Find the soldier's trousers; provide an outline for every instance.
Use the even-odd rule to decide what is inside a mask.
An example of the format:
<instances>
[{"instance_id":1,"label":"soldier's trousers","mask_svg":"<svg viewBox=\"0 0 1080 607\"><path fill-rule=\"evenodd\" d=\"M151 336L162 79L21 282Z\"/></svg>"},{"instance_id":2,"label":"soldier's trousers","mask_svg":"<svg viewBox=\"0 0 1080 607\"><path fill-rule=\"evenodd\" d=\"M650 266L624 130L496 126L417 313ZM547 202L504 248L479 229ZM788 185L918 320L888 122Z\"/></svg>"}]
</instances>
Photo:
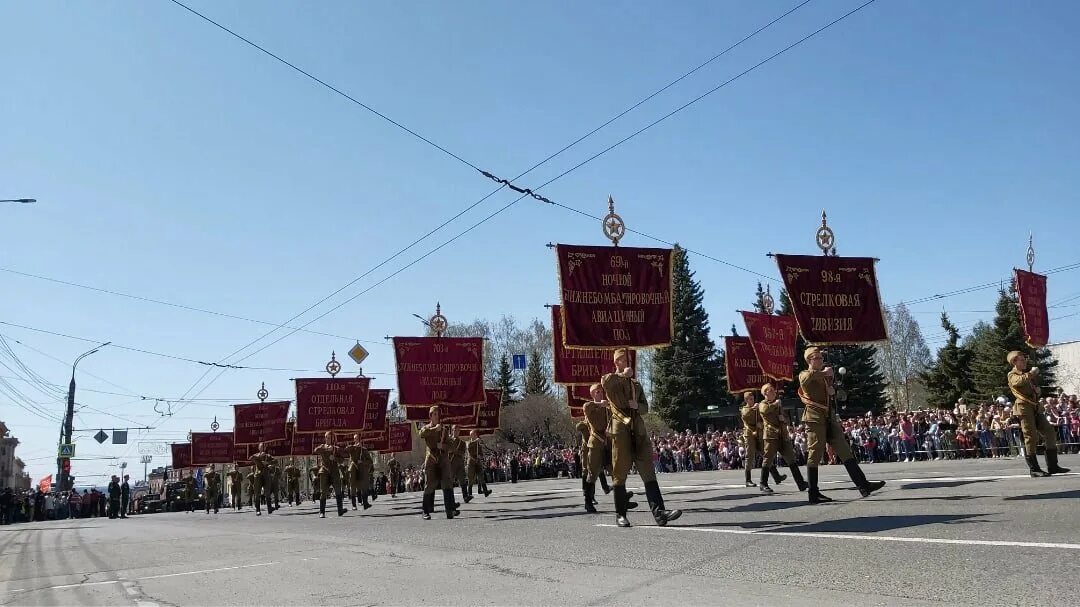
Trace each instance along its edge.
<instances>
[{"instance_id":1,"label":"soldier's trousers","mask_svg":"<svg viewBox=\"0 0 1080 607\"><path fill-rule=\"evenodd\" d=\"M424 490L426 494L433 494L438 490L447 490L451 489L453 485L453 481L448 459L444 455L437 458L429 456L425 458L424 468L425 476L425 488Z\"/></svg>"},{"instance_id":2,"label":"soldier's trousers","mask_svg":"<svg viewBox=\"0 0 1080 607\"><path fill-rule=\"evenodd\" d=\"M655 482L655 471L652 460L652 446L648 436L644 421L639 412L631 411L629 417L624 416L623 412L613 410L611 428L613 446L612 455L612 485L619 487L624 486L631 467L636 464L639 475L644 483Z\"/></svg>"},{"instance_id":3,"label":"soldier's trousers","mask_svg":"<svg viewBox=\"0 0 1080 607\"><path fill-rule=\"evenodd\" d=\"M320 500L325 500L329 495L329 491L332 486L335 493L335 497L342 495L341 477L336 468L331 469L324 467L320 467L318 471L319 486L320 496Z\"/></svg>"},{"instance_id":4,"label":"soldier's trousers","mask_svg":"<svg viewBox=\"0 0 1080 607\"><path fill-rule=\"evenodd\" d=\"M260 503L265 503L269 509L271 506L271 481L269 477L269 472L257 472L254 477L254 504L257 510L260 508Z\"/></svg>"},{"instance_id":5,"label":"soldier's trousers","mask_svg":"<svg viewBox=\"0 0 1080 607\"><path fill-rule=\"evenodd\" d=\"M763 458L762 467L775 467L775 457L778 451L783 456L785 463L789 466L796 466L796 461L792 443L787 437L782 434L774 438L765 437L764 441Z\"/></svg>"},{"instance_id":6,"label":"soldier's trousers","mask_svg":"<svg viewBox=\"0 0 1080 607\"><path fill-rule=\"evenodd\" d=\"M299 505L300 503L299 486L299 482L295 480L292 480L287 482L287 502Z\"/></svg>"},{"instance_id":7,"label":"soldier's trousers","mask_svg":"<svg viewBox=\"0 0 1080 607\"><path fill-rule=\"evenodd\" d=\"M231 487L231 504L233 508L239 509L242 505L240 486L238 484Z\"/></svg>"},{"instance_id":8,"label":"soldier's trousers","mask_svg":"<svg viewBox=\"0 0 1080 607\"><path fill-rule=\"evenodd\" d=\"M594 483L602 476L606 466L607 444L607 438L591 435L584 453L583 464L585 471L583 477L587 483Z\"/></svg>"},{"instance_id":9,"label":"soldier's trousers","mask_svg":"<svg viewBox=\"0 0 1080 607\"><path fill-rule=\"evenodd\" d=\"M1040 405L1032 405L1027 403L1019 402L1014 405L1014 413L1020 418L1023 441L1026 456L1036 456L1040 434L1047 451L1057 451L1057 442L1056 431L1046 418L1044 408Z\"/></svg>"},{"instance_id":10,"label":"soldier's trousers","mask_svg":"<svg viewBox=\"0 0 1080 607\"><path fill-rule=\"evenodd\" d=\"M212 509L217 513L218 507L218 490L208 490L206 496L206 511L208 512Z\"/></svg>"},{"instance_id":11,"label":"soldier's trousers","mask_svg":"<svg viewBox=\"0 0 1080 607\"><path fill-rule=\"evenodd\" d=\"M759 438L756 434L744 433L743 435L745 446L745 452L744 469L746 474L746 478L750 480L750 472L756 465L757 456L760 449Z\"/></svg>"},{"instance_id":12,"label":"soldier's trousers","mask_svg":"<svg viewBox=\"0 0 1080 607\"><path fill-rule=\"evenodd\" d=\"M400 473L391 472L389 476L390 486L390 491L391 495L396 495L401 477Z\"/></svg>"},{"instance_id":13,"label":"soldier's trousers","mask_svg":"<svg viewBox=\"0 0 1080 607\"><path fill-rule=\"evenodd\" d=\"M826 443L831 447L842 463L854 458L838 419L834 416L830 416L826 419L814 421L804 421L807 431L807 449L808 453L807 468L817 468L824 459Z\"/></svg>"}]
</instances>

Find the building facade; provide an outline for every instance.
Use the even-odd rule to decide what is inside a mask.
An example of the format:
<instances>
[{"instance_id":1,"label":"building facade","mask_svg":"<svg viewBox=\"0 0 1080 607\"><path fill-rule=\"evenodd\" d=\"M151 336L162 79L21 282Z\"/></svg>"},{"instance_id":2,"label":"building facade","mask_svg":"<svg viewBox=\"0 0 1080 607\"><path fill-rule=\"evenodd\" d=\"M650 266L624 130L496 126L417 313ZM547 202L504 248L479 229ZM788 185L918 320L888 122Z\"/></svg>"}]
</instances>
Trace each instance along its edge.
<instances>
[{"instance_id":1,"label":"building facade","mask_svg":"<svg viewBox=\"0 0 1080 607\"><path fill-rule=\"evenodd\" d=\"M9 488L16 490L23 488L25 474L23 461L15 456L15 450L19 443L18 439L10 435L10 431L4 422L0 421L0 489Z\"/></svg>"},{"instance_id":2,"label":"building facade","mask_svg":"<svg viewBox=\"0 0 1080 607\"><path fill-rule=\"evenodd\" d=\"M1057 385L1068 394L1080 394L1080 340L1055 344L1051 344L1047 346L1058 364L1055 373Z\"/></svg>"}]
</instances>

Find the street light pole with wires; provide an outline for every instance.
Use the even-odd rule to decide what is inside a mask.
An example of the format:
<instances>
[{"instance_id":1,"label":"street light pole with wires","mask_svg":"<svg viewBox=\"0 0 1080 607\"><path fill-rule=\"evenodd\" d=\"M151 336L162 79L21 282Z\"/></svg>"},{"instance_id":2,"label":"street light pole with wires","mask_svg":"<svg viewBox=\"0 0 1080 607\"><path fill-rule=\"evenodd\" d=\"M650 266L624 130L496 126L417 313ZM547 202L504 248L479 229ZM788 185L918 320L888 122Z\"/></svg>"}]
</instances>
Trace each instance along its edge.
<instances>
[{"instance_id":1,"label":"street light pole with wires","mask_svg":"<svg viewBox=\"0 0 1080 607\"><path fill-rule=\"evenodd\" d=\"M61 445L71 444L72 428L74 412L76 382L75 381L75 371L78 364L82 359L97 352L102 348L112 343L106 342L82 354L75 359L72 366L72 375L69 386L66 412L61 429ZM57 477L59 490L64 491L70 489L67 475L64 469L64 458L60 457L58 452L57 463Z\"/></svg>"}]
</instances>

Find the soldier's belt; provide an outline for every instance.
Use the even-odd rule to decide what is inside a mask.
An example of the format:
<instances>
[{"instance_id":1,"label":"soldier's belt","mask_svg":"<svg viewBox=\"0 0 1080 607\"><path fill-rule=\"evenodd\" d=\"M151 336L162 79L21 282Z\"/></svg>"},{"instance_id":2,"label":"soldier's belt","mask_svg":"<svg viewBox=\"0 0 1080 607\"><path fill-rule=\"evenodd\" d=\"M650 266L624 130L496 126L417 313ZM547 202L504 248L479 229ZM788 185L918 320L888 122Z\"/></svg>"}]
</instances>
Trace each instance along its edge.
<instances>
[{"instance_id":1,"label":"soldier's belt","mask_svg":"<svg viewBox=\"0 0 1080 607\"><path fill-rule=\"evenodd\" d=\"M806 406L822 412L828 413L829 408L828 404L820 403L811 399L800 389L798 395L801 402Z\"/></svg>"}]
</instances>

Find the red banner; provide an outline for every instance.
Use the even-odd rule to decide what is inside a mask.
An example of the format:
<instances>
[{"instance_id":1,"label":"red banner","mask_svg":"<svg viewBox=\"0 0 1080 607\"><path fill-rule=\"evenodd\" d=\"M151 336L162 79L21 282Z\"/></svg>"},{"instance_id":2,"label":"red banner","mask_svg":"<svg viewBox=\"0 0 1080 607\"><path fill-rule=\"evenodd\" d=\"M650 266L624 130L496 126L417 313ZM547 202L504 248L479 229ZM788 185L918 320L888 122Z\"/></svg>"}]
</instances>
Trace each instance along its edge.
<instances>
[{"instance_id":1,"label":"red banner","mask_svg":"<svg viewBox=\"0 0 1080 607\"><path fill-rule=\"evenodd\" d=\"M885 341L888 337L880 300L873 258L790 255L777 254L776 259L801 332L807 342L814 345L843 345Z\"/></svg>"},{"instance_id":2,"label":"red banner","mask_svg":"<svg viewBox=\"0 0 1080 607\"><path fill-rule=\"evenodd\" d=\"M1019 300L1021 323L1024 331L1026 343L1033 348L1041 348L1046 346L1049 340L1049 322L1047 306L1047 299L1046 276L1022 270L1016 268L1015 272L1016 286Z\"/></svg>"},{"instance_id":3,"label":"red banner","mask_svg":"<svg viewBox=\"0 0 1080 607\"><path fill-rule=\"evenodd\" d=\"M368 397L370 378L310 378L296 379L297 409L296 432L357 431L364 428L365 409Z\"/></svg>"},{"instance_id":4,"label":"red banner","mask_svg":"<svg viewBox=\"0 0 1080 607\"><path fill-rule=\"evenodd\" d=\"M363 444L367 449L382 452L388 450L390 447L389 429L384 429L379 431L365 432L362 437Z\"/></svg>"},{"instance_id":5,"label":"red banner","mask_svg":"<svg viewBox=\"0 0 1080 607\"><path fill-rule=\"evenodd\" d=\"M267 453L275 457L284 457L292 455L292 449L293 437L295 433L295 422L286 422L286 438L278 441L270 441L265 443Z\"/></svg>"},{"instance_id":6,"label":"red banner","mask_svg":"<svg viewBox=\"0 0 1080 607\"><path fill-rule=\"evenodd\" d=\"M674 327L671 302L672 284L672 249L556 245L559 272L563 321L562 341L566 348L629 347L639 348L671 345Z\"/></svg>"},{"instance_id":7,"label":"red banner","mask_svg":"<svg viewBox=\"0 0 1080 607\"><path fill-rule=\"evenodd\" d=\"M191 468L192 464L191 443L171 443L172 461L172 469L178 469Z\"/></svg>"},{"instance_id":8,"label":"red banner","mask_svg":"<svg viewBox=\"0 0 1080 607\"><path fill-rule=\"evenodd\" d=\"M486 395L486 402L478 407L475 423L468 425L461 425L461 431L466 432L472 429L476 429L479 434L486 434L490 431L493 432L500 427L500 417L501 409L502 391L498 389L489 389L485 391Z\"/></svg>"},{"instance_id":9,"label":"red banner","mask_svg":"<svg viewBox=\"0 0 1080 607\"><path fill-rule=\"evenodd\" d=\"M412 449L412 423L399 423L389 424L388 429L388 435L389 445L385 452L389 453L410 452Z\"/></svg>"},{"instance_id":10,"label":"red banner","mask_svg":"<svg viewBox=\"0 0 1080 607\"><path fill-rule=\"evenodd\" d=\"M725 364L729 392L738 393L748 390L759 390L767 380L759 365L749 338L744 337L726 336L725 341Z\"/></svg>"},{"instance_id":11,"label":"red banner","mask_svg":"<svg viewBox=\"0 0 1080 607\"><path fill-rule=\"evenodd\" d=\"M476 404L484 401L483 354L483 338L420 337L394 337L400 405L405 406L429 406L442 403L457 404Z\"/></svg>"},{"instance_id":12,"label":"red banner","mask_svg":"<svg viewBox=\"0 0 1080 607\"><path fill-rule=\"evenodd\" d=\"M316 433L306 433L294 432L292 438L290 455L295 456L307 456L312 455L315 447L321 443L323 437Z\"/></svg>"},{"instance_id":13,"label":"red banner","mask_svg":"<svg viewBox=\"0 0 1080 607\"><path fill-rule=\"evenodd\" d=\"M592 400L589 390L589 386L580 385L582 386L567 386L567 404L570 411L570 417L576 419L585 417L584 410L584 403Z\"/></svg>"},{"instance_id":14,"label":"red banner","mask_svg":"<svg viewBox=\"0 0 1080 607\"><path fill-rule=\"evenodd\" d=\"M231 433L199 432L191 432L191 466L205 466L210 464L233 463L233 437Z\"/></svg>"},{"instance_id":15,"label":"red banner","mask_svg":"<svg viewBox=\"0 0 1080 607\"><path fill-rule=\"evenodd\" d=\"M250 445L244 444L234 444L233 459L235 467L249 467L253 465L250 459L256 448Z\"/></svg>"},{"instance_id":16,"label":"red banner","mask_svg":"<svg viewBox=\"0 0 1080 607\"><path fill-rule=\"evenodd\" d=\"M792 381L794 372L797 324L794 317L789 315L776 315L742 311L743 316L755 357L761 369L769 379L780 381Z\"/></svg>"},{"instance_id":17,"label":"red banner","mask_svg":"<svg viewBox=\"0 0 1080 607\"><path fill-rule=\"evenodd\" d=\"M53 481L53 475L51 474L44 477L39 481L38 486L39 491L46 494L50 492Z\"/></svg>"},{"instance_id":18,"label":"red banner","mask_svg":"<svg viewBox=\"0 0 1080 607\"><path fill-rule=\"evenodd\" d=\"M443 423L460 423L472 425L475 424L477 413L478 405L440 405L440 421ZM429 407L405 407L407 421L427 421L429 418Z\"/></svg>"},{"instance_id":19,"label":"red banner","mask_svg":"<svg viewBox=\"0 0 1080 607\"><path fill-rule=\"evenodd\" d=\"M233 439L236 444L257 444L261 442L284 440L286 436L285 426L288 416L290 401L279 401L238 405L234 405L234 422Z\"/></svg>"},{"instance_id":20,"label":"red banner","mask_svg":"<svg viewBox=\"0 0 1080 607\"><path fill-rule=\"evenodd\" d=\"M554 304L552 312L553 357L554 382L560 384L588 384L599 383L603 375L621 370L615 368L613 356L614 348L603 349L599 348L575 349L565 348L562 342L563 330L562 307ZM629 364L636 369L636 350L630 349Z\"/></svg>"},{"instance_id":21,"label":"red banner","mask_svg":"<svg viewBox=\"0 0 1080 607\"><path fill-rule=\"evenodd\" d=\"M390 393L390 389L370 389L368 392L367 402L365 407L364 430L373 430L385 428L387 423L387 407L389 403Z\"/></svg>"}]
</instances>

